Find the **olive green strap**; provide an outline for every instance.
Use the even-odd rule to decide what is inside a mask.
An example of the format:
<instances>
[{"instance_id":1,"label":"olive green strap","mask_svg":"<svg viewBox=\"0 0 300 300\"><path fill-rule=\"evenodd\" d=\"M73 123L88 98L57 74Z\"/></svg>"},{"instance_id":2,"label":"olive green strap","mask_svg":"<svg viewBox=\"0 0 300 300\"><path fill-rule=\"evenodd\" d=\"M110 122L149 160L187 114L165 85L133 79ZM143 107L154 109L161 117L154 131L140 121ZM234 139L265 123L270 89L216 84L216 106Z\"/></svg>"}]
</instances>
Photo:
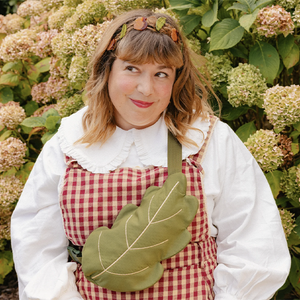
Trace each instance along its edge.
<instances>
[{"instance_id":1,"label":"olive green strap","mask_svg":"<svg viewBox=\"0 0 300 300\"><path fill-rule=\"evenodd\" d=\"M182 172L182 147L180 143L178 141L169 130L168 133L168 177L172 174Z\"/></svg>"}]
</instances>

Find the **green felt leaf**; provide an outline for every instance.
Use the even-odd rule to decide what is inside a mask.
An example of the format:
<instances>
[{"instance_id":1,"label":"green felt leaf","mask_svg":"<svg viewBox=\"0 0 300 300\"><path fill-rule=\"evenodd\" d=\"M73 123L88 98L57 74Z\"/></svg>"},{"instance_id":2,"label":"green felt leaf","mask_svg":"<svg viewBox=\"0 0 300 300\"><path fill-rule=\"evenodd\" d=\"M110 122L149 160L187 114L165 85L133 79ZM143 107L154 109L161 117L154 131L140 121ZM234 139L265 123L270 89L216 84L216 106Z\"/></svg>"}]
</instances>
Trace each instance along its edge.
<instances>
[{"instance_id":1,"label":"green felt leaf","mask_svg":"<svg viewBox=\"0 0 300 300\"><path fill-rule=\"evenodd\" d=\"M123 24L122 29L120 35L119 39L120 38L121 39L125 36L127 29L127 25L125 24Z\"/></svg>"},{"instance_id":2,"label":"green felt leaf","mask_svg":"<svg viewBox=\"0 0 300 300\"><path fill-rule=\"evenodd\" d=\"M161 188L153 186L148 188L142 200L140 207L130 204L123 207L111 229L101 227L93 231L85 243L82 254L82 265L83 271L88 280L105 288L115 291L137 291L150 287L161 278L164 269L160 262L176 254L186 247L191 238L190 232L186 229L195 216L199 206L198 201L195 197L185 195L186 189L186 177L181 173L176 173L169 176Z\"/></svg>"},{"instance_id":3,"label":"green felt leaf","mask_svg":"<svg viewBox=\"0 0 300 300\"><path fill-rule=\"evenodd\" d=\"M16 74L12 73L8 73L0 76L0 83L1 85L16 86L19 84L20 80L20 76Z\"/></svg>"},{"instance_id":4,"label":"green felt leaf","mask_svg":"<svg viewBox=\"0 0 300 300\"><path fill-rule=\"evenodd\" d=\"M38 127L45 126L46 119L42 117L31 117L27 118L20 124L25 126L28 127L32 128L34 127Z\"/></svg>"},{"instance_id":5,"label":"green felt leaf","mask_svg":"<svg viewBox=\"0 0 300 300\"><path fill-rule=\"evenodd\" d=\"M167 18L161 17L157 19L156 24L156 30L158 31L162 30L161 29L164 25L166 21L166 19Z\"/></svg>"},{"instance_id":6,"label":"green felt leaf","mask_svg":"<svg viewBox=\"0 0 300 300\"><path fill-rule=\"evenodd\" d=\"M40 73L46 72L50 70L50 63L51 57L47 57L37 63L36 65L35 63L35 66Z\"/></svg>"}]
</instances>

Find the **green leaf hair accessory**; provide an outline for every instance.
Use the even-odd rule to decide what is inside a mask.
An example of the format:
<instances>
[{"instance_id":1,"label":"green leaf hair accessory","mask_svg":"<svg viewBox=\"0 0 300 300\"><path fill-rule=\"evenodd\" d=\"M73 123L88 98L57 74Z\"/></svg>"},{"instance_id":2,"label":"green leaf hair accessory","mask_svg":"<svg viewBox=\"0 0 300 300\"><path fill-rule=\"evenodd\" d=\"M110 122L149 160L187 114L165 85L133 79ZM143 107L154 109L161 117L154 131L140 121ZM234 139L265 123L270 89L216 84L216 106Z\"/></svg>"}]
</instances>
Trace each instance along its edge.
<instances>
[{"instance_id":1,"label":"green leaf hair accessory","mask_svg":"<svg viewBox=\"0 0 300 300\"><path fill-rule=\"evenodd\" d=\"M199 205L197 198L186 194L187 181L185 175L180 172L169 176L162 187L151 186L147 190L139 207L133 204L128 204L122 208L111 229L100 227L92 232L84 245L82 255L82 269L86 278L95 284L113 291L124 292L143 290L155 284L162 276L164 269L160 262L176 254L185 248L191 239L191 235L187 228L196 215Z\"/></svg>"},{"instance_id":2,"label":"green leaf hair accessory","mask_svg":"<svg viewBox=\"0 0 300 300\"><path fill-rule=\"evenodd\" d=\"M164 26L166 22L166 18L162 17L159 17L156 22L156 30L159 31L160 31L163 26Z\"/></svg>"},{"instance_id":3,"label":"green leaf hair accessory","mask_svg":"<svg viewBox=\"0 0 300 300\"><path fill-rule=\"evenodd\" d=\"M125 36L127 29L127 25L125 24L123 24L119 39L121 39Z\"/></svg>"}]
</instances>

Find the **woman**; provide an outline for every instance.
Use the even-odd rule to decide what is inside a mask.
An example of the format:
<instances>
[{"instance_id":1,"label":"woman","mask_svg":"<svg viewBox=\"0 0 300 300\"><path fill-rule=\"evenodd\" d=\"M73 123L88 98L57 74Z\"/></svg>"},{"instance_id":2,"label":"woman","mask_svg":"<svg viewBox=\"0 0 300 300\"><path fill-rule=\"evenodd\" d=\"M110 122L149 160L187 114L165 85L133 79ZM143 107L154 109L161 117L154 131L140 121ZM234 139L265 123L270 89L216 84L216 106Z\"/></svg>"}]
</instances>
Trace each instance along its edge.
<instances>
[{"instance_id":1,"label":"woman","mask_svg":"<svg viewBox=\"0 0 300 300\"><path fill-rule=\"evenodd\" d=\"M270 299L275 292L285 281L289 272L290 258L278 211L265 177L252 156L228 126L215 118L206 100L207 94L190 59L190 55L184 39L173 19L168 16L145 10L128 12L114 20L101 41L92 61L92 73L86 87L89 100L88 106L70 117L64 119L58 133L44 147L32 171L12 218L12 243L15 264L19 279L20 299L213 299ZM88 281L79 262L68 262L67 246L70 240L74 246L84 246L87 239L94 230L103 226L111 228L122 207L128 204L139 206L147 188L151 186L161 187L168 177L167 146L168 129L182 145L182 171L187 180L186 194L197 197L199 204L197 213L188 228L191 239L187 246L177 254L162 261L164 271L161 278L152 286L138 291L126 292L111 290Z\"/></svg>"}]
</instances>

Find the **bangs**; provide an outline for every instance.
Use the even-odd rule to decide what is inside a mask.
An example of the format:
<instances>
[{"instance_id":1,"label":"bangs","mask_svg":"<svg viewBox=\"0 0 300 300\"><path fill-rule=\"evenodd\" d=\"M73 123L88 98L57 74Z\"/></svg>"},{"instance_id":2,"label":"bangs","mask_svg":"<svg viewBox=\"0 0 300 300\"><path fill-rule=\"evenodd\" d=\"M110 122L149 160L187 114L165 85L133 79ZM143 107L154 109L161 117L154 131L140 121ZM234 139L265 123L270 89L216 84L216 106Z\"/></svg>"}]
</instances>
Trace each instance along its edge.
<instances>
[{"instance_id":1,"label":"bangs","mask_svg":"<svg viewBox=\"0 0 300 300\"><path fill-rule=\"evenodd\" d=\"M157 32L153 32L149 30L140 31L132 30L126 34L118 44L115 51L116 56L120 59L125 61L129 61L136 64L153 63L163 64L168 67L175 67L176 69L180 68L183 64L183 57L180 48L170 37L165 34Z\"/></svg>"}]
</instances>

